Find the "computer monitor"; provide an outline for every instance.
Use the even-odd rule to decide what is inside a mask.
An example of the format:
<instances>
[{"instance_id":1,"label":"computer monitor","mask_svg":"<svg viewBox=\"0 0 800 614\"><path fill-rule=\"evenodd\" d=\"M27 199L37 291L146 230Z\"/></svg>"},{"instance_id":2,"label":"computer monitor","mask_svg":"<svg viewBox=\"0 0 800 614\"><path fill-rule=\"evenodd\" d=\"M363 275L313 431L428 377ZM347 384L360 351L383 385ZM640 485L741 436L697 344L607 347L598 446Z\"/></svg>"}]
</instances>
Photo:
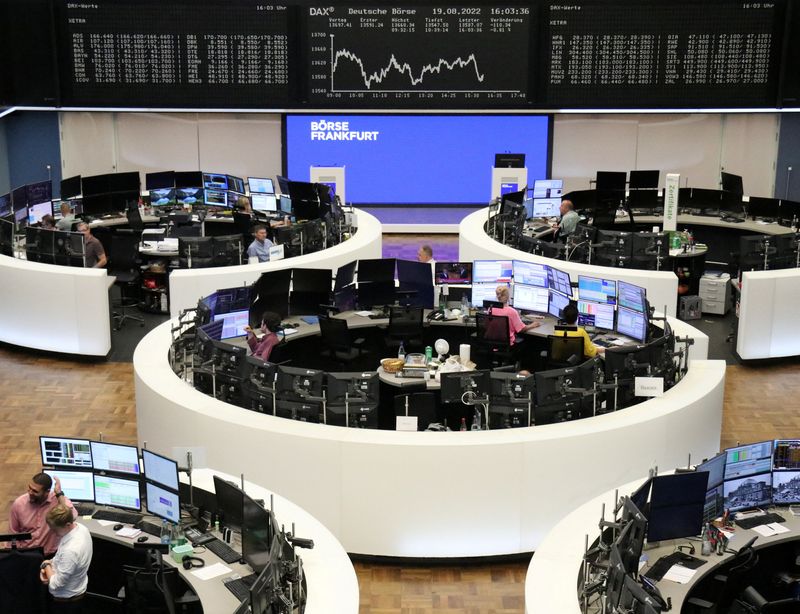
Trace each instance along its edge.
<instances>
[{"instance_id":1,"label":"computer monitor","mask_svg":"<svg viewBox=\"0 0 800 614\"><path fill-rule=\"evenodd\" d=\"M285 269L274 271L269 271L262 274L253 286L253 301L250 308L252 322L259 322L265 311L272 311L284 318L289 314L289 289L291 281L291 269Z\"/></svg>"},{"instance_id":2,"label":"computer monitor","mask_svg":"<svg viewBox=\"0 0 800 614\"><path fill-rule=\"evenodd\" d=\"M253 210L263 212L277 212L278 208L278 198L273 194L251 193L250 197Z\"/></svg>"},{"instance_id":3,"label":"computer monitor","mask_svg":"<svg viewBox=\"0 0 800 614\"><path fill-rule=\"evenodd\" d=\"M245 327L249 325L249 309L239 311L213 315L214 322L221 321L223 324L220 339L227 339L246 335Z\"/></svg>"},{"instance_id":4,"label":"computer monitor","mask_svg":"<svg viewBox=\"0 0 800 614\"><path fill-rule=\"evenodd\" d=\"M176 190L173 188L160 188L158 189L152 189L149 193L151 206L157 208L171 208L177 206Z\"/></svg>"},{"instance_id":5,"label":"computer monitor","mask_svg":"<svg viewBox=\"0 0 800 614\"><path fill-rule=\"evenodd\" d=\"M624 192L626 186L627 176L627 172L605 171L597 171L596 176L596 190L601 191Z\"/></svg>"},{"instance_id":6,"label":"computer monitor","mask_svg":"<svg viewBox=\"0 0 800 614\"><path fill-rule=\"evenodd\" d=\"M346 264L339 266L336 272L334 284L334 291L338 291L354 282L355 278L355 273L357 261L353 261Z\"/></svg>"},{"instance_id":7,"label":"computer monitor","mask_svg":"<svg viewBox=\"0 0 800 614\"><path fill-rule=\"evenodd\" d=\"M772 470L772 441L763 441L729 448L725 449L726 459L724 480L743 478Z\"/></svg>"},{"instance_id":8,"label":"computer monitor","mask_svg":"<svg viewBox=\"0 0 800 614\"><path fill-rule=\"evenodd\" d=\"M138 447L119 444L114 444L103 442L91 441L91 450L94 470L100 471L133 475L141 475L138 453Z\"/></svg>"},{"instance_id":9,"label":"computer monitor","mask_svg":"<svg viewBox=\"0 0 800 614\"><path fill-rule=\"evenodd\" d=\"M81 175L77 175L64 179L62 179L60 183L60 199L71 199L80 196L82 192L81 187Z\"/></svg>"},{"instance_id":10,"label":"computer monitor","mask_svg":"<svg viewBox=\"0 0 800 614\"><path fill-rule=\"evenodd\" d=\"M247 180L251 195L254 193L273 194L275 193L274 184L272 179L268 178L248 177Z\"/></svg>"},{"instance_id":11,"label":"computer monitor","mask_svg":"<svg viewBox=\"0 0 800 614\"><path fill-rule=\"evenodd\" d=\"M614 317L615 313L614 304L600 303L584 300L579 300L577 304L579 313L578 324L582 326L592 326L601 329L610 330L614 330Z\"/></svg>"},{"instance_id":12,"label":"computer monitor","mask_svg":"<svg viewBox=\"0 0 800 614\"><path fill-rule=\"evenodd\" d=\"M376 306L384 306L394 304L396 296L396 290L394 282L358 282L358 304L360 309L371 309Z\"/></svg>"},{"instance_id":13,"label":"computer monitor","mask_svg":"<svg viewBox=\"0 0 800 614\"><path fill-rule=\"evenodd\" d=\"M774 441L772 470L790 470L795 471L800 470L800 439L779 439Z\"/></svg>"},{"instance_id":14,"label":"computer monitor","mask_svg":"<svg viewBox=\"0 0 800 614\"><path fill-rule=\"evenodd\" d=\"M659 186L660 174L660 170L631 170L629 173L629 187L631 190L646 189L657 189Z\"/></svg>"},{"instance_id":15,"label":"computer monitor","mask_svg":"<svg viewBox=\"0 0 800 614\"><path fill-rule=\"evenodd\" d=\"M720 172L720 179L721 189L725 192L730 192L738 194L743 194L743 182L741 176L725 172Z\"/></svg>"},{"instance_id":16,"label":"computer monitor","mask_svg":"<svg viewBox=\"0 0 800 614\"><path fill-rule=\"evenodd\" d=\"M571 280L569 274L553 267L549 265L548 270L548 285L550 289L567 297L572 297L572 293Z\"/></svg>"},{"instance_id":17,"label":"computer monitor","mask_svg":"<svg viewBox=\"0 0 800 614\"><path fill-rule=\"evenodd\" d=\"M147 512L165 520L176 524L180 522L180 498L178 492L173 492L147 480L145 486L146 504Z\"/></svg>"},{"instance_id":18,"label":"computer monitor","mask_svg":"<svg viewBox=\"0 0 800 614\"><path fill-rule=\"evenodd\" d=\"M248 285L242 285L218 290L212 295L204 299L210 308L213 315L236 312L248 308L251 302L253 291L253 287Z\"/></svg>"},{"instance_id":19,"label":"computer monitor","mask_svg":"<svg viewBox=\"0 0 800 614\"><path fill-rule=\"evenodd\" d=\"M85 439L66 438L47 436L39 436L42 463L47 466L91 469L93 465L90 441Z\"/></svg>"},{"instance_id":20,"label":"computer monitor","mask_svg":"<svg viewBox=\"0 0 800 614\"><path fill-rule=\"evenodd\" d=\"M781 217L781 200L773 198L758 197L750 196L747 205L747 209L748 213L753 219L758 218L765 218L776 219Z\"/></svg>"},{"instance_id":21,"label":"computer monitor","mask_svg":"<svg viewBox=\"0 0 800 614\"><path fill-rule=\"evenodd\" d=\"M486 370L477 370L475 371L466 371L442 373L440 377L441 379L441 403L461 403L463 395L467 392L472 392L479 398L487 398L491 389L490 371Z\"/></svg>"},{"instance_id":22,"label":"computer monitor","mask_svg":"<svg viewBox=\"0 0 800 614\"><path fill-rule=\"evenodd\" d=\"M207 190L215 190L224 191L228 190L227 175L215 173L203 173L203 187Z\"/></svg>"},{"instance_id":23,"label":"computer monitor","mask_svg":"<svg viewBox=\"0 0 800 614\"><path fill-rule=\"evenodd\" d=\"M526 155L523 153L496 153L495 157L494 168L524 168Z\"/></svg>"},{"instance_id":24,"label":"computer monitor","mask_svg":"<svg viewBox=\"0 0 800 614\"><path fill-rule=\"evenodd\" d=\"M61 490L71 501L90 502L94 502L94 474L89 471L74 471L50 469L44 469L44 473L48 474L52 479L59 478L61 485Z\"/></svg>"},{"instance_id":25,"label":"computer monitor","mask_svg":"<svg viewBox=\"0 0 800 614\"><path fill-rule=\"evenodd\" d=\"M714 488L723 482L725 471L726 453L721 453L696 466L696 470L699 472L708 472L708 489Z\"/></svg>"},{"instance_id":26,"label":"computer monitor","mask_svg":"<svg viewBox=\"0 0 800 614\"><path fill-rule=\"evenodd\" d=\"M96 504L117 507L129 510L141 511L141 506L140 483L138 479L130 479L115 477L107 475L94 474L94 500Z\"/></svg>"},{"instance_id":27,"label":"computer monitor","mask_svg":"<svg viewBox=\"0 0 800 614\"><path fill-rule=\"evenodd\" d=\"M534 409L535 423L539 425L567 421L591 415L593 401L591 396L583 397L582 393L572 392L567 392L567 389L577 389L590 390L594 388L595 377L598 361L591 359L577 366L536 372L536 405Z\"/></svg>"},{"instance_id":28,"label":"computer monitor","mask_svg":"<svg viewBox=\"0 0 800 614\"><path fill-rule=\"evenodd\" d=\"M145 188L149 191L174 188L175 186L175 171L162 171L160 172L146 173L145 178ZM62 193L61 198L68 198Z\"/></svg>"},{"instance_id":29,"label":"computer monitor","mask_svg":"<svg viewBox=\"0 0 800 614\"><path fill-rule=\"evenodd\" d=\"M435 283L444 285L455 284L472 284L472 262L436 262L434 268Z\"/></svg>"},{"instance_id":30,"label":"computer monitor","mask_svg":"<svg viewBox=\"0 0 800 614\"><path fill-rule=\"evenodd\" d=\"M220 524L225 527L236 529L241 529L243 522L244 492L236 485L227 481L214 474L213 479L216 498L217 513L221 518Z\"/></svg>"},{"instance_id":31,"label":"computer monitor","mask_svg":"<svg viewBox=\"0 0 800 614\"><path fill-rule=\"evenodd\" d=\"M51 201L47 201L36 204L32 204L28 206L28 225L38 224L42 222L42 218L46 215L53 216L53 207Z\"/></svg>"},{"instance_id":32,"label":"computer monitor","mask_svg":"<svg viewBox=\"0 0 800 614\"><path fill-rule=\"evenodd\" d=\"M532 199L558 199L560 205L560 198L563 192L563 180L559 179L550 179L546 180L542 179L538 179L534 181L532 193Z\"/></svg>"},{"instance_id":33,"label":"computer monitor","mask_svg":"<svg viewBox=\"0 0 800 614\"><path fill-rule=\"evenodd\" d=\"M214 255L214 237L178 237L178 246L179 256L181 259L183 268L198 268L212 266Z\"/></svg>"},{"instance_id":34,"label":"computer monitor","mask_svg":"<svg viewBox=\"0 0 800 614\"><path fill-rule=\"evenodd\" d=\"M617 286L615 280L597 278L579 275L578 278L578 297L580 300L597 302L613 305L617 303Z\"/></svg>"},{"instance_id":35,"label":"computer monitor","mask_svg":"<svg viewBox=\"0 0 800 614\"><path fill-rule=\"evenodd\" d=\"M620 519L623 526L619 534L612 544L612 548L616 547L620 554L627 574L635 574L638 570L639 562L644 545L648 523L647 519L641 510L635 505L630 497L624 497Z\"/></svg>"},{"instance_id":36,"label":"computer monitor","mask_svg":"<svg viewBox=\"0 0 800 614\"><path fill-rule=\"evenodd\" d=\"M279 200L279 207L282 214L288 215L292 214L293 210L292 201L290 197L285 195L281 194Z\"/></svg>"},{"instance_id":37,"label":"computer monitor","mask_svg":"<svg viewBox=\"0 0 800 614\"><path fill-rule=\"evenodd\" d=\"M223 190L213 189L206 188L204 191L203 200L206 206L217 208L228 208L227 192Z\"/></svg>"},{"instance_id":38,"label":"computer monitor","mask_svg":"<svg viewBox=\"0 0 800 614\"><path fill-rule=\"evenodd\" d=\"M620 601L625 579L628 573L623 562L621 553L618 547L612 545L609 555L608 565L605 588L605 600L607 612L614 612Z\"/></svg>"},{"instance_id":39,"label":"computer monitor","mask_svg":"<svg viewBox=\"0 0 800 614\"><path fill-rule=\"evenodd\" d=\"M294 367L282 365L278 365L276 384L276 388L277 394L286 399L302 401L310 397L314 397L318 398L322 396L324 373L323 371Z\"/></svg>"},{"instance_id":40,"label":"computer monitor","mask_svg":"<svg viewBox=\"0 0 800 614\"><path fill-rule=\"evenodd\" d=\"M275 564L270 558L266 566L260 573L250 588L249 594L249 598L242 603L248 607L242 611L237 610L234 614L275 614L272 603L275 596L275 592L278 588L280 584L280 575L279 564Z\"/></svg>"},{"instance_id":41,"label":"computer monitor","mask_svg":"<svg viewBox=\"0 0 800 614\"><path fill-rule=\"evenodd\" d=\"M364 402L377 402L379 398L379 380L376 372L332 372L327 374L327 403L332 404L338 404Z\"/></svg>"},{"instance_id":42,"label":"computer monitor","mask_svg":"<svg viewBox=\"0 0 800 614\"><path fill-rule=\"evenodd\" d=\"M393 258L385 259L358 259L358 282L394 282L395 278L396 260Z\"/></svg>"},{"instance_id":43,"label":"computer monitor","mask_svg":"<svg viewBox=\"0 0 800 614\"><path fill-rule=\"evenodd\" d=\"M800 503L800 471L773 471L772 476L772 501L774 505L787 505Z\"/></svg>"},{"instance_id":44,"label":"computer monitor","mask_svg":"<svg viewBox=\"0 0 800 614\"><path fill-rule=\"evenodd\" d=\"M708 481L708 472L687 472L653 477L648 515L647 536L648 541L652 542L696 536L701 534Z\"/></svg>"},{"instance_id":45,"label":"computer monitor","mask_svg":"<svg viewBox=\"0 0 800 614\"><path fill-rule=\"evenodd\" d=\"M142 457L144 474L147 480L152 481L167 488L178 491L179 487L178 463L173 460L155 453L147 449L142 449Z\"/></svg>"},{"instance_id":46,"label":"computer monitor","mask_svg":"<svg viewBox=\"0 0 800 614\"><path fill-rule=\"evenodd\" d=\"M40 203L49 202L52 200L52 185L50 180L28 184L26 185L27 199L27 203L29 207Z\"/></svg>"},{"instance_id":47,"label":"computer monitor","mask_svg":"<svg viewBox=\"0 0 800 614\"><path fill-rule=\"evenodd\" d=\"M10 193L0 195L0 218L10 216L13 211L12 206Z\"/></svg>"},{"instance_id":48,"label":"computer monitor","mask_svg":"<svg viewBox=\"0 0 800 614\"><path fill-rule=\"evenodd\" d=\"M562 310L571 303L571 299L559 293L549 290L549 294L548 313L557 318L561 318Z\"/></svg>"},{"instance_id":49,"label":"computer monitor","mask_svg":"<svg viewBox=\"0 0 800 614\"><path fill-rule=\"evenodd\" d=\"M243 497L243 518L241 536L242 556L246 563L257 573L261 573L268 565L270 561L270 550L274 533L272 513L263 507L244 492Z\"/></svg>"},{"instance_id":50,"label":"computer monitor","mask_svg":"<svg viewBox=\"0 0 800 614\"><path fill-rule=\"evenodd\" d=\"M503 283L510 283L513 276L513 260L477 260L473 262L473 283L492 283L496 284Z\"/></svg>"},{"instance_id":51,"label":"computer monitor","mask_svg":"<svg viewBox=\"0 0 800 614\"><path fill-rule=\"evenodd\" d=\"M628 309L620 305L617 311L617 318L615 331L620 334L626 336L642 343L645 342L647 335L647 319L644 313Z\"/></svg>"},{"instance_id":52,"label":"computer monitor","mask_svg":"<svg viewBox=\"0 0 800 614\"><path fill-rule=\"evenodd\" d=\"M618 302L619 306L628 309L643 313L646 311L646 290L642 287L631 284L622 280L618 280Z\"/></svg>"},{"instance_id":53,"label":"computer monitor","mask_svg":"<svg viewBox=\"0 0 800 614\"><path fill-rule=\"evenodd\" d=\"M100 216L122 210L124 208L115 206L114 199L111 193L102 193L104 194L84 195L82 201L83 209L83 213L88 216Z\"/></svg>"},{"instance_id":54,"label":"computer monitor","mask_svg":"<svg viewBox=\"0 0 800 614\"><path fill-rule=\"evenodd\" d=\"M26 186L21 186L11 191L11 199L13 207L14 212L27 207L28 203L28 196Z\"/></svg>"},{"instance_id":55,"label":"computer monitor","mask_svg":"<svg viewBox=\"0 0 800 614\"><path fill-rule=\"evenodd\" d=\"M242 178L230 175L227 175L228 190L241 194L245 194L245 186L244 181Z\"/></svg>"},{"instance_id":56,"label":"computer monitor","mask_svg":"<svg viewBox=\"0 0 800 614\"><path fill-rule=\"evenodd\" d=\"M528 311L544 314L548 313L550 291L545 288L520 283L514 285L513 305L517 310Z\"/></svg>"},{"instance_id":57,"label":"computer monitor","mask_svg":"<svg viewBox=\"0 0 800 614\"><path fill-rule=\"evenodd\" d=\"M202 188L198 187L183 187L179 188L176 188L176 203L182 207L187 206L202 205L204 202L204 192Z\"/></svg>"},{"instance_id":58,"label":"computer monitor","mask_svg":"<svg viewBox=\"0 0 800 614\"><path fill-rule=\"evenodd\" d=\"M645 482L630 495L630 500L645 517L647 516L647 509L652 481L649 477Z\"/></svg>"},{"instance_id":59,"label":"computer monitor","mask_svg":"<svg viewBox=\"0 0 800 614\"><path fill-rule=\"evenodd\" d=\"M771 473L767 473L736 479L725 480L723 484L723 501L724 509L734 512L770 504L772 500L772 482Z\"/></svg>"},{"instance_id":60,"label":"computer monitor","mask_svg":"<svg viewBox=\"0 0 800 614\"><path fill-rule=\"evenodd\" d=\"M475 308L482 308L485 301L497 301L496 289L498 285L503 285L508 286L508 284L498 284L493 282L491 283L473 283L471 289L470 305Z\"/></svg>"},{"instance_id":61,"label":"computer monitor","mask_svg":"<svg viewBox=\"0 0 800 614\"><path fill-rule=\"evenodd\" d=\"M513 277L515 284L519 283L536 286L543 288L548 288L548 278L547 265L518 260L514 260L512 265Z\"/></svg>"},{"instance_id":62,"label":"computer monitor","mask_svg":"<svg viewBox=\"0 0 800 614\"><path fill-rule=\"evenodd\" d=\"M544 218L559 217L562 199L560 198L534 198L531 202L531 206L527 213L527 218Z\"/></svg>"}]
</instances>

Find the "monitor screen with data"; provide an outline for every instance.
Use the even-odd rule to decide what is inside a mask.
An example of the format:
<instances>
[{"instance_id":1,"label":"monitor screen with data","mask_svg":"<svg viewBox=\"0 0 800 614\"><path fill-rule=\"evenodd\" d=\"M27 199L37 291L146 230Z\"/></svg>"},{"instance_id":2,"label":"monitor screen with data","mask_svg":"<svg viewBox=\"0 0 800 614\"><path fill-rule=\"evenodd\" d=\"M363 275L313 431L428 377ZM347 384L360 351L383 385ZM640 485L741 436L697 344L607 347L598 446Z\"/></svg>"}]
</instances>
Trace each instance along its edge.
<instances>
[{"instance_id":1,"label":"monitor screen with data","mask_svg":"<svg viewBox=\"0 0 800 614\"><path fill-rule=\"evenodd\" d=\"M94 469L97 471L103 471L128 474L137 476L141 474L137 446L132 446L91 441L91 449Z\"/></svg>"},{"instance_id":2,"label":"monitor screen with data","mask_svg":"<svg viewBox=\"0 0 800 614\"><path fill-rule=\"evenodd\" d=\"M646 292L644 288L629 283L621 280L618 283L618 304L622 307L644 313L646 306Z\"/></svg>"},{"instance_id":3,"label":"monitor screen with data","mask_svg":"<svg viewBox=\"0 0 800 614\"><path fill-rule=\"evenodd\" d=\"M76 501L89 502L94 501L94 474L89 471L73 471L65 470L45 469L44 472L54 478L59 478L62 492L72 501Z\"/></svg>"},{"instance_id":4,"label":"monitor screen with data","mask_svg":"<svg viewBox=\"0 0 800 614\"><path fill-rule=\"evenodd\" d=\"M180 519L180 499L178 494L167 490L149 481L145 484L147 512L172 523L178 523Z\"/></svg>"},{"instance_id":5,"label":"monitor screen with data","mask_svg":"<svg viewBox=\"0 0 800 614\"><path fill-rule=\"evenodd\" d=\"M560 204L560 198L563 191L563 179L538 179L534 181L532 197L535 199L551 199L558 198Z\"/></svg>"},{"instance_id":6,"label":"monitor screen with data","mask_svg":"<svg viewBox=\"0 0 800 614\"><path fill-rule=\"evenodd\" d=\"M531 201L531 205L528 217L533 218L543 218L560 217L560 212L561 198L535 198Z\"/></svg>"},{"instance_id":7,"label":"monitor screen with data","mask_svg":"<svg viewBox=\"0 0 800 614\"><path fill-rule=\"evenodd\" d=\"M571 280L569 274L551 266L548 269L548 284L551 289L568 297L572 297L572 293Z\"/></svg>"},{"instance_id":8,"label":"monitor screen with data","mask_svg":"<svg viewBox=\"0 0 800 614\"><path fill-rule=\"evenodd\" d=\"M643 343L647 335L647 319L643 313L620 306L617 312L617 317L616 332Z\"/></svg>"},{"instance_id":9,"label":"monitor screen with data","mask_svg":"<svg viewBox=\"0 0 800 614\"><path fill-rule=\"evenodd\" d=\"M783 439L774 441L773 462L773 470L800 470L800 439Z\"/></svg>"},{"instance_id":10,"label":"monitor screen with data","mask_svg":"<svg viewBox=\"0 0 800 614\"><path fill-rule=\"evenodd\" d=\"M519 283L529 285L537 286L541 288L548 288L548 280L547 265L523 261L513 260L513 275L515 284Z\"/></svg>"},{"instance_id":11,"label":"monitor screen with data","mask_svg":"<svg viewBox=\"0 0 800 614\"><path fill-rule=\"evenodd\" d=\"M579 318L578 323L582 326L593 326L597 328L608 330L614 330L614 313L615 315L614 305L610 305L605 303L600 303L583 300L579 300L578 304Z\"/></svg>"},{"instance_id":12,"label":"monitor screen with data","mask_svg":"<svg viewBox=\"0 0 800 614\"><path fill-rule=\"evenodd\" d=\"M271 194L275 193L273 180L269 178L248 177L247 179L251 195L254 193Z\"/></svg>"},{"instance_id":13,"label":"monitor screen with data","mask_svg":"<svg viewBox=\"0 0 800 614\"><path fill-rule=\"evenodd\" d=\"M55 466L91 469L93 466L91 448L89 440L44 436L40 436L40 446L43 464L49 466Z\"/></svg>"},{"instance_id":14,"label":"monitor screen with data","mask_svg":"<svg viewBox=\"0 0 800 614\"><path fill-rule=\"evenodd\" d=\"M278 198L273 194L251 193L251 201L253 210L264 212L275 212L278 208Z\"/></svg>"},{"instance_id":15,"label":"monitor screen with data","mask_svg":"<svg viewBox=\"0 0 800 614\"><path fill-rule=\"evenodd\" d=\"M548 312L549 296L549 290L546 288L523 284L515 284L513 294L513 305L516 309L524 311L530 311L544 314Z\"/></svg>"},{"instance_id":16,"label":"monitor screen with data","mask_svg":"<svg viewBox=\"0 0 800 614\"><path fill-rule=\"evenodd\" d=\"M569 298L556 292L549 291L549 297L548 314L560 319L562 310L571 302Z\"/></svg>"},{"instance_id":17,"label":"monitor screen with data","mask_svg":"<svg viewBox=\"0 0 800 614\"><path fill-rule=\"evenodd\" d=\"M249 310L242 310L221 314L215 314L213 317L214 322L222 321L223 325L221 339L225 339L244 336L246 332L243 328L249 325Z\"/></svg>"},{"instance_id":18,"label":"monitor screen with data","mask_svg":"<svg viewBox=\"0 0 800 614\"><path fill-rule=\"evenodd\" d=\"M471 306L482 309L484 301L497 301L496 290L497 285L509 285L507 284L498 284L493 282L491 283L473 283L471 291Z\"/></svg>"},{"instance_id":19,"label":"monitor screen with data","mask_svg":"<svg viewBox=\"0 0 800 614\"><path fill-rule=\"evenodd\" d=\"M578 295L579 299L589 301L604 303L614 305L617 300L617 286L615 280L606 279L583 276L578 276Z\"/></svg>"},{"instance_id":20,"label":"monitor screen with data","mask_svg":"<svg viewBox=\"0 0 800 614\"><path fill-rule=\"evenodd\" d=\"M53 212L53 208L51 200L41 203L28 205L28 221L29 225L37 224L42 222L42 218L46 215L52 216Z\"/></svg>"},{"instance_id":21,"label":"monitor screen with data","mask_svg":"<svg viewBox=\"0 0 800 614\"><path fill-rule=\"evenodd\" d=\"M154 453L146 449L142 449L142 455L144 474L147 480L152 481L171 489L178 490L179 486L178 473L178 465L176 461Z\"/></svg>"},{"instance_id":22,"label":"monitor screen with data","mask_svg":"<svg viewBox=\"0 0 800 614\"><path fill-rule=\"evenodd\" d=\"M772 441L763 441L725 449L726 451L725 480L743 478L771 471L772 467Z\"/></svg>"},{"instance_id":23,"label":"monitor screen with data","mask_svg":"<svg viewBox=\"0 0 800 614\"><path fill-rule=\"evenodd\" d=\"M140 488L139 480L126 479L103 475L94 474L94 481L95 503L99 505L104 505L139 511L141 509Z\"/></svg>"},{"instance_id":24,"label":"monitor screen with data","mask_svg":"<svg viewBox=\"0 0 800 614\"><path fill-rule=\"evenodd\" d=\"M497 284L502 282L507 283L511 281L513 274L513 266L511 260L478 260L473 262L473 283L493 283Z\"/></svg>"},{"instance_id":25,"label":"monitor screen with data","mask_svg":"<svg viewBox=\"0 0 800 614\"><path fill-rule=\"evenodd\" d=\"M702 472L708 472L708 490L721 484L724 478L726 455L725 453L721 453L697 466L695 470Z\"/></svg>"}]
</instances>

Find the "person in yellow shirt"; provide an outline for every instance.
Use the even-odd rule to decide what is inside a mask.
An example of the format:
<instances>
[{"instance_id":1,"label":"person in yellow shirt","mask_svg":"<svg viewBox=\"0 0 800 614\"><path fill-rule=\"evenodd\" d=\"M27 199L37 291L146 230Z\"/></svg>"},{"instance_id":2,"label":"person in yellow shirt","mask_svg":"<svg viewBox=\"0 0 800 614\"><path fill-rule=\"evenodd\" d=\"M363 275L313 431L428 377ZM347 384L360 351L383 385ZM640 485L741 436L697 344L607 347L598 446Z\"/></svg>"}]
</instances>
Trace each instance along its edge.
<instances>
[{"instance_id":1,"label":"person in yellow shirt","mask_svg":"<svg viewBox=\"0 0 800 614\"><path fill-rule=\"evenodd\" d=\"M566 336L571 337L582 337L584 340L584 356L587 358L595 357L598 353L602 354L605 350L605 348L597 346L593 343L588 334L583 327L578 326L576 331L566 331ZM578 319L578 310L576 305L571 302L561 310L561 319L568 325L575 326ZM557 334L561 334L560 330Z\"/></svg>"}]
</instances>

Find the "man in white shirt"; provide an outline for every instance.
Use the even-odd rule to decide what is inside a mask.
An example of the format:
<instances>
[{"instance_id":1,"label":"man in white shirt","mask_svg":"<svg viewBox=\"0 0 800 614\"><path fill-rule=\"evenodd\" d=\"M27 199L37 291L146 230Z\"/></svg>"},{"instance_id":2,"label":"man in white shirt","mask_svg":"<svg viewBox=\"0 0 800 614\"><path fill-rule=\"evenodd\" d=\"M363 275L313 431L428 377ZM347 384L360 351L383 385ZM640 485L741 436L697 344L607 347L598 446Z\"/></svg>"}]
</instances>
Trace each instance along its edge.
<instances>
[{"instance_id":1,"label":"man in white shirt","mask_svg":"<svg viewBox=\"0 0 800 614\"><path fill-rule=\"evenodd\" d=\"M427 244L420 246L417 254L419 262L429 263L431 267L433 283L435 284L435 266L436 262L433 258L433 252L431 246Z\"/></svg>"},{"instance_id":2,"label":"man in white shirt","mask_svg":"<svg viewBox=\"0 0 800 614\"><path fill-rule=\"evenodd\" d=\"M61 215L62 215L61 219L56 222L56 229L63 231L70 231L72 227L73 222L77 221L68 202L62 201L60 205Z\"/></svg>"},{"instance_id":3,"label":"man in white shirt","mask_svg":"<svg viewBox=\"0 0 800 614\"><path fill-rule=\"evenodd\" d=\"M61 539L54 558L42 562L40 577L41 581L48 586L52 601L50 610L52 614L79 614L82 610L83 601L88 585L88 572L93 552L92 539L88 530L84 525L74 522L72 511L63 504L58 504L47 513L46 520L49 528Z\"/></svg>"}]
</instances>

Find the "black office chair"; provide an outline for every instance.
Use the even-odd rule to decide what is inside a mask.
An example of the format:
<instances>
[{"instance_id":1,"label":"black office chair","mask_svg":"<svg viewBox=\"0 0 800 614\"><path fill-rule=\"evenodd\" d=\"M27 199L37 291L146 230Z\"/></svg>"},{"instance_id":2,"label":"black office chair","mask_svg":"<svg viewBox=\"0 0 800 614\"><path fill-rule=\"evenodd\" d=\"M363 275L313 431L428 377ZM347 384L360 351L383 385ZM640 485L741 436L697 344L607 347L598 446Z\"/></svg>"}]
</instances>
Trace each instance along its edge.
<instances>
[{"instance_id":1,"label":"black office chair","mask_svg":"<svg viewBox=\"0 0 800 614\"><path fill-rule=\"evenodd\" d=\"M800 611L800 599L793 597L770 600L766 599L754 586L748 586L742 592L734 601L729 611L732 614L795 614Z\"/></svg>"},{"instance_id":2,"label":"black office chair","mask_svg":"<svg viewBox=\"0 0 800 614\"><path fill-rule=\"evenodd\" d=\"M747 586L759 561L759 557L752 547L752 542L742 547L738 552L725 566L724 571L714 575L709 586L709 590L701 596L691 597L686 601L683 611L689 614L721 614L729 612L734 600L742 590L741 586Z\"/></svg>"},{"instance_id":3,"label":"black office chair","mask_svg":"<svg viewBox=\"0 0 800 614\"><path fill-rule=\"evenodd\" d=\"M423 308L411 306L391 306L389 313L389 324L386 332L385 343L388 350L397 350L402 342L406 352L410 349L422 349L424 344L423 337Z\"/></svg>"},{"instance_id":4,"label":"black office chair","mask_svg":"<svg viewBox=\"0 0 800 614\"><path fill-rule=\"evenodd\" d=\"M327 351L327 355L338 364L349 364L361 356L364 350L365 338L352 339L348 325L346 320L319 315L319 323L323 345Z\"/></svg>"},{"instance_id":5,"label":"black office chair","mask_svg":"<svg viewBox=\"0 0 800 614\"><path fill-rule=\"evenodd\" d=\"M138 248L141 241L141 231L135 231L127 229L117 229L113 235L111 241L108 266L108 273L115 277L114 285L120 289L120 299L115 303L120 309L111 313L116 323L115 329L119 330L128 319L139 322L141 327L145 326L143 318L126 312L126 308L138 306L141 293L141 261L139 257Z\"/></svg>"},{"instance_id":6,"label":"black office chair","mask_svg":"<svg viewBox=\"0 0 800 614\"><path fill-rule=\"evenodd\" d=\"M199 611L199 599L195 593L181 590L181 582L178 576L178 569L174 567L164 567L160 569L146 569L132 566L124 565L123 570L124 585L122 595L125 614L180 614Z\"/></svg>"},{"instance_id":7,"label":"black office chair","mask_svg":"<svg viewBox=\"0 0 800 614\"><path fill-rule=\"evenodd\" d=\"M570 337L565 334L563 335L554 335L548 336L548 348L545 355L546 364L548 369L563 368L573 366L580 364L585 361L584 350L584 337Z\"/></svg>"},{"instance_id":8,"label":"black office chair","mask_svg":"<svg viewBox=\"0 0 800 614\"><path fill-rule=\"evenodd\" d=\"M127 208L127 218L130 229L141 234L145 227L140 211L138 207L138 203L135 203Z\"/></svg>"},{"instance_id":9,"label":"black office chair","mask_svg":"<svg viewBox=\"0 0 800 614\"><path fill-rule=\"evenodd\" d=\"M476 357L493 366L500 366L515 362L511 347L509 325L507 316L500 316L481 313L476 313L476 331L471 337L471 343Z\"/></svg>"},{"instance_id":10,"label":"black office chair","mask_svg":"<svg viewBox=\"0 0 800 614\"><path fill-rule=\"evenodd\" d=\"M16 614L36 614L47 611L47 591L45 587L39 580L39 568L44 559L42 548L30 549L14 549L0 549L0 612L12 612Z\"/></svg>"},{"instance_id":11,"label":"black office chair","mask_svg":"<svg viewBox=\"0 0 800 614\"><path fill-rule=\"evenodd\" d=\"M398 395L394 399L395 416L418 416L418 425L417 430L422 431L426 430L429 424L437 422L436 415L436 406L434 393L428 392L418 392L414 393Z\"/></svg>"},{"instance_id":12,"label":"black office chair","mask_svg":"<svg viewBox=\"0 0 800 614\"><path fill-rule=\"evenodd\" d=\"M246 263L247 259L246 252L248 247L253 240L253 219L250 214L236 211L232 213L233 223L236 232L242 235L243 253L243 259ZM268 223L266 226L269 234L270 231Z\"/></svg>"}]
</instances>

